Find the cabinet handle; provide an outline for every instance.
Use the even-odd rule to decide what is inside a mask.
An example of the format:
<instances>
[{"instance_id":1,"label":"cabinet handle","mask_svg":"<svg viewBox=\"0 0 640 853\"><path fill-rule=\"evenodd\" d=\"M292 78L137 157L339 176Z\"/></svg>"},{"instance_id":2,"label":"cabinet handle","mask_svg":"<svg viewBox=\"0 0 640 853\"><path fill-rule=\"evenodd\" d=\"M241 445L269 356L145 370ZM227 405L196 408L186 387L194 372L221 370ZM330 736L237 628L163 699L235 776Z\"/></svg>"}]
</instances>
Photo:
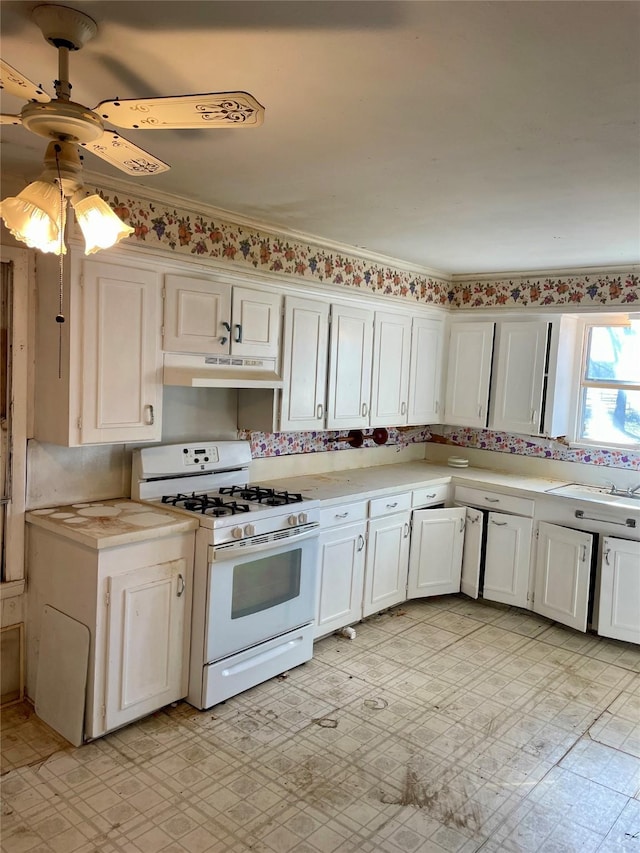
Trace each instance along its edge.
<instances>
[{"instance_id":1,"label":"cabinet handle","mask_svg":"<svg viewBox=\"0 0 640 853\"><path fill-rule=\"evenodd\" d=\"M178 576L177 597L181 597L185 590L185 582L182 574L179 574Z\"/></svg>"},{"instance_id":2,"label":"cabinet handle","mask_svg":"<svg viewBox=\"0 0 640 853\"><path fill-rule=\"evenodd\" d=\"M363 402L361 408L361 415L362 417L366 417L368 413L368 406L366 402Z\"/></svg>"},{"instance_id":3,"label":"cabinet handle","mask_svg":"<svg viewBox=\"0 0 640 853\"><path fill-rule=\"evenodd\" d=\"M154 410L154 406L152 404L148 404L144 407L147 413L146 424L149 425L153 425L155 420Z\"/></svg>"},{"instance_id":4,"label":"cabinet handle","mask_svg":"<svg viewBox=\"0 0 640 853\"><path fill-rule=\"evenodd\" d=\"M358 544L357 551L360 552L364 549L365 540L362 534L358 534Z\"/></svg>"},{"instance_id":5,"label":"cabinet handle","mask_svg":"<svg viewBox=\"0 0 640 853\"><path fill-rule=\"evenodd\" d=\"M434 406L434 410L436 414L437 413L439 412L439 403L436 399Z\"/></svg>"},{"instance_id":6,"label":"cabinet handle","mask_svg":"<svg viewBox=\"0 0 640 853\"><path fill-rule=\"evenodd\" d=\"M425 495L425 499L432 499L436 497L436 493L433 493Z\"/></svg>"},{"instance_id":7,"label":"cabinet handle","mask_svg":"<svg viewBox=\"0 0 640 853\"><path fill-rule=\"evenodd\" d=\"M229 340L228 336L222 335L219 339L219 343L224 346ZM227 332L231 333L231 327L228 322L222 321L221 324L226 330Z\"/></svg>"},{"instance_id":8,"label":"cabinet handle","mask_svg":"<svg viewBox=\"0 0 640 853\"><path fill-rule=\"evenodd\" d=\"M604 559L606 564L609 565L610 565L609 559L610 549L608 548L604 550Z\"/></svg>"},{"instance_id":9,"label":"cabinet handle","mask_svg":"<svg viewBox=\"0 0 640 853\"><path fill-rule=\"evenodd\" d=\"M479 405L478 408L478 417L481 418L482 416L482 405Z\"/></svg>"},{"instance_id":10,"label":"cabinet handle","mask_svg":"<svg viewBox=\"0 0 640 853\"><path fill-rule=\"evenodd\" d=\"M404 538L406 538L409 536L410 528L409 523L405 523L404 527L405 531L404 534Z\"/></svg>"},{"instance_id":11,"label":"cabinet handle","mask_svg":"<svg viewBox=\"0 0 640 853\"><path fill-rule=\"evenodd\" d=\"M507 522L499 522L492 519L491 522L491 524L498 526L507 526Z\"/></svg>"},{"instance_id":12,"label":"cabinet handle","mask_svg":"<svg viewBox=\"0 0 640 853\"><path fill-rule=\"evenodd\" d=\"M464 518L460 518L460 525L459 532L462 533L463 533L465 526L465 520Z\"/></svg>"},{"instance_id":13,"label":"cabinet handle","mask_svg":"<svg viewBox=\"0 0 640 853\"><path fill-rule=\"evenodd\" d=\"M406 413L406 404L407 403L403 402L402 401L401 405L400 413L403 417Z\"/></svg>"},{"instance_id":14,"label":"cabinet handle","mask_svg":"<svg viewBox=\"0 0 640 853\"><path fill-rule=\"evenodd\" d=\"M350 512L346 512L342 513L336 513L334 518L343 519L347 517L348 517L349 513Z\"/></svg>"},{"instance_id":15,"label":"cabinet handle","mask_svg":"<svg viewBox=\"0 0 640 853\"><path fill-rule=\"evenodd\" d=\"M583 544L582 547L582 551L581 562L586 562L586 558L587 548L585 544Z\"/></svg>"},{"instance_id":16,"label":"cabinet handle","mask_svg":"<svg viewBox=\"0 0 640 853\"><path fill-rule=\"evenodd\" d=\"M390 509L394 508L398 506L398 502L393 502L395 503L390 503L386 505L386 508Z\"/></svg>"},{"instance_id":17,"label":"cabinet handle","mask_svg":"<svg viewBox=\"0 0 640 853\"><path fill-rule=\"evenodd\" d=\"M492 503L499 503L500 501L501 500L496 498L484 497L485 501Z\"/></svg>"},{"instance_id":18,"label":"cabinet handle","mask_svg":"<svg viewBox=\"0 0 640 853\"><path fill-rule=\"evenodd\" d=\"M533 409L531 413L531 423L534 424L536 423L537 419L537 410L535 409Z\"/></svg>"},{"instance_id":19,"label":"cabinet handle","mask_svg":"<svg viewBox=\"0 0 640 853\"><path fill-rule=\"evenodd\" d=\"M242 328L241 324L235 324L236 332L235 342L237 343L241 343L242 341Z\"/></svg>"},{"instance_id":20,"label":"cabinet handle","mask_svg":"<svg viewBox=\"0 0 640 853\"><path fill-rule=\"evenodd\" d=\"M323 404L318 404L317 407L316 411L316 415L317 419L322 419L323 417L324 409Z\"/></svg>"}]
</instances>

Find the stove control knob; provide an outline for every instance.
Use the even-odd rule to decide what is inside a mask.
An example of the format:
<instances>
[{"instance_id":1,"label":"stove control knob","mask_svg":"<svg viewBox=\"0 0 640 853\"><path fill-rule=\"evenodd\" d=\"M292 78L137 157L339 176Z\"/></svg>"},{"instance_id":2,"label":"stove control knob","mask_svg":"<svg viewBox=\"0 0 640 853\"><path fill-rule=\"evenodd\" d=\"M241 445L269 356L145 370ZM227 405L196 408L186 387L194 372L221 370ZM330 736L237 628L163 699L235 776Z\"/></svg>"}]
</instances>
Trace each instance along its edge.
<instances>
[{"instance_id":1,"label":"stove control knob","mask_svg":"<svg viewBox=\"0 0 640 853\"><path fill-rule=\"evenodd\" d=\"M240 527L236 527L231 530L231 536L235 539L241 539L243 536L243 532L241 528Z\"/></svg>"},{"instance_id":2,"label":"stove control knob","mask_svg":"<svg viewBox=\"0 0 640 853\"><path fill-rule=\"evenodd\" d=\"M296 515L290 515L288 518L288 522L290 526L296 526L298 523L298 519Z\"/></svg>"},{"instance_id":3,"label":"stove control knob","mask_svg":"<svg viewBox=\"0 0 640 853\"><path fill-rule=\"evenodd\" d=\"M308 518L307 513L303 512L302 512L298 514L298 522L301 524L306 524L308 520Z\"/></svg>"},{"instance_id":4,"label":"stove control knob","mask_svg":"<svg viewBox=\"0 0 640 853\"><path fill-rule=\"evenodd\" d=\"M255 534L255 526L252 524L247 524L244 528L244 532L246 536L254 536Z\"/></svg>"}]
</instances>

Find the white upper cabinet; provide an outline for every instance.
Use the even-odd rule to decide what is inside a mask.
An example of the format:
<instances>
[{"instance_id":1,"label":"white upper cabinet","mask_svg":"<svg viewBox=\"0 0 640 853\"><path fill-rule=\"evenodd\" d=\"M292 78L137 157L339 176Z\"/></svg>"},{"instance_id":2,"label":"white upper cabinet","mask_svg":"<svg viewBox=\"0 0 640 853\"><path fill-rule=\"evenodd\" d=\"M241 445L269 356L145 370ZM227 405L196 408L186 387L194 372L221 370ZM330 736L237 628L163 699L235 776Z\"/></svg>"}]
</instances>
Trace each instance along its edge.
<instances>
[{"instance_id":1,"label":"white upper cabinet","mask_svg":"<svg viewBox=\"0 0 640 853\"><path fill-rule=\"evenodd\" d=\"M325 408L328 349L329 303L319 300L286 297L285 309L283 359L283 374L284 386L282 398L280 425L280 430L295 430L322 429L325 421Z\"/></svg>"},{"instance_id":2,"label":"white upper cabinet","mask_svg":"<svg viewBox=\"0 0 640 853\"><path fill-rule=\"evenodd\" d=\"M407 422L412 323L411 316L384 312L376 312L374 324L373 370L372 377L370 423L375 426L398 426Z\"/></svg>"},{"instance_id":3,"label":"white upper cabinet","mask_svg":"<svg viewBox=\"0 0 640 853\"><path fill-rule=\"evenodd\" d=\"M160 347L161 308L161 283L159 273L154 269L135 265L128 259L108 263L84 258L71 248L66 261L64 299L65 323L56 324L58 291L49 284L57 278L58 259L37 255L38 305L36 353L35 436L40 440L68 446L87 444L156 441L161 438L162 358Z\"/></svg>"},{"instance_id":4,"label":"white upper cabinet","mask_svg":"<svg viewBox=\"0 0 640 853\"><path fill-rule=\"evenodd\" d=\"M423 317L414 317L412 323L411 351L410 362L407 424L418 425L440 423L443 416L443 404L441 400L442 382L442 360L444 337L444 324L442 320Z\"/></svg>"},{"instance_id":5,"label":"white upper cabinet","mask_svg":"<svg viewBox=\"0 0 640 853\"><path fill-rule=\"evenodd\" d=\"M326 428L334 430L369 427L369 414L371 387L372 347L374 313L367 309L346 305L331 305L331 322L328 403Z\"/></svg>"},{"instance_id":6,"label":"white upper cabinet","mask_svg":"<svg viewBox=\"0 0 640 853\"><path fill-rule=\"evenodd\" d=\"M564 435L568 432L575 350L576 320L568 315L547 320L501 322L497 324L496 351L492 389L492 406L488 425L494 429L530 435Z\"/></svg>"},{"instance_id":7,"label":"white upper cabinet","mask_svg":"<svg viewBox=\"0 0 640 853\"><path fill-rule=\"evenodd\" d=\"M489 424L492 429L528 434L535 434L540 432L547 360L547 348L550 326L546 321L529 322L502 322L498 324L491 414Z\"/></svg>"},{"instance_id":8,"label":"white upper cabinet","mask_svg":"<svg viewBox=\"0 0 640 853\"><path fill-rule=\"evenodd\" d=\"M281 294L264 289L234 285L217 277L203 278L171 274L165 276L165 307L163 349L169 352L218 355L232 355L241 357L277 359L279 349Z\"/></svg>"},{"instance_id":9,"label":"white upper cabinet","mask_svg":"<svg viewBox=\"0 0 640 853\"><path fill-rule=\"evenodd\" d=\"M445 418L440 420L445 423L462 426L479 427L486 427L493 344L494 322L453 322L451 326L448 352Z\"/></svg>"}]
</instances>

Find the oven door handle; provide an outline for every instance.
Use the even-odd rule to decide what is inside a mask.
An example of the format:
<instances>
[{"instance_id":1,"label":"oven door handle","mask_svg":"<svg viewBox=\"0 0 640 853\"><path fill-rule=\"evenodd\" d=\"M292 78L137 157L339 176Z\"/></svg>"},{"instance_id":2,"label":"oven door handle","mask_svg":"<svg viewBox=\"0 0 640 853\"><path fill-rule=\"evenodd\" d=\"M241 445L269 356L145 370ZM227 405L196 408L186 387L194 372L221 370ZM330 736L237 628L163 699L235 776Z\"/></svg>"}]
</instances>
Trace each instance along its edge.
<instances>
[{"instance_id":1,"label":"oven door handle","mask_svg":"<svg viewBox=\"0 0 640 853\"><path fill-rule=\"evenodd\" d=\"M254 537L257 541L253 544L241 545L232 542L227 545L214 546L210 548L209 557L210 561L219 562L228 558L259 553L265 554L284 546L293 546L297 543L319 536L319 524L316 523L299 533L284 537L275 538L273 533Z\"/></svg>"}]
</instances>

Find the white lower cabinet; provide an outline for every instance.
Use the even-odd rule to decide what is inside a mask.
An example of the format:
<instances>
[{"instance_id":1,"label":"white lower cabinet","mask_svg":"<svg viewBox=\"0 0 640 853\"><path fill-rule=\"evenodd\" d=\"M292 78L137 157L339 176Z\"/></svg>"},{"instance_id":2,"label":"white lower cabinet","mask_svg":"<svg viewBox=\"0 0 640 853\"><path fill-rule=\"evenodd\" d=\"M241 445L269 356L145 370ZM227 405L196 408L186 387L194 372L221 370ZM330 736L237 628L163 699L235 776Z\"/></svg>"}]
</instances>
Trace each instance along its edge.
<instances>
[{"instance_id":1,"label":"white lower cabinet","mask_svg":"<svg viewBox=\"0 0 640 853\"><path fill-rule=\"evenodd\" d=\"M407 592L407 598L414 598L460 592L462 558L465 533L465 508L453 509L424 509L413 512L411 543Z\"/></svg>"},{"instance_id":2,"label":"white lower cabinet","mask_svg":"<svg viewBox=\"0 0 640 853\"><path fill-rule=\"evenodd\" d=\"M109 600L108 627L108 653L105 710L105 727L109 730L125 724L185 696L186 682L185 649L184 636L188 629L186 608L188 571L187 559L182 558L136 569L107 579Z\"/></svg>"},{"instance_id":3,"label":"white lower cabinet","mask_svg":"<svg viewBox=\"0 0 640 853\"><path fill-rule=\"evenodd\" d=\"M320 536L319 551L318 606L314 638L319 638L361 619L362 613L363 586L366 548L366 519L356 523L337 527L322 532Z\"/></svg>"},{"instance_id":4,"label":"white lower cabinet","mask_svg":"<svg viewBox=\"0 0 640 853\"><path fill-rule=\"evenodd\" d=\"M490 512L488 515L483 597L490 600L526 608L529 606L527 600L530 566L530 555L533 525L533 519L499 513Z\"/></svg>"},{"instance_id":5,"label":"white lower cabinet","mask_svg":"<svg viewBox=\"0 0 640 853\"><path fill-rule=\"evenodd\" d=\"M411 492L374 499L369 502L369 516L365 573L363 607L362 612L364 617L406 600L407 574L409 554L411 511Z\"/></svg>"},{"instance_id":6,"label":"white lower cabinet","mask_svg":"<svg viewBox=\"0 0 640 853\"><path fill-rule=\"evenodd\" d=\"M29 583L27 607L27 696L36 698L39 652L45 607L54 608L89 629L89 659L83 663L69 648L66 660L60 660L59 685L63 692L68 666L87 667L85 696L76 700L84 706L84 740L96 738L111 730L141 717L187 695L194 544L194 532L190 531L117 546L95 549L29 524ZM82 714L82 707L72 711Z\"/></svg>"},{"instance_id":7,"label":"white lower cabinet","mask_svg":"<svg viewBox=\"0 0 640 853\"><path fill-rule=\"evenodd\" d=\"M640 542L605 536L602 541L597 628L597 633L604 636L640 644Z\"/></svg>"},{"instance_id":8,"label":"white lower cabinet","mask_svg":"<svg viewBox=\"0 0 640 853\"><path fill-rule=\"evenodd\" d=\"M563 624L581 631L586 631L587 627L590 580L592 563L593 534L541 521L538 528L538 541L535 574L535 588L533 610L538 613Z\"/></svg>"}]
</instances>

